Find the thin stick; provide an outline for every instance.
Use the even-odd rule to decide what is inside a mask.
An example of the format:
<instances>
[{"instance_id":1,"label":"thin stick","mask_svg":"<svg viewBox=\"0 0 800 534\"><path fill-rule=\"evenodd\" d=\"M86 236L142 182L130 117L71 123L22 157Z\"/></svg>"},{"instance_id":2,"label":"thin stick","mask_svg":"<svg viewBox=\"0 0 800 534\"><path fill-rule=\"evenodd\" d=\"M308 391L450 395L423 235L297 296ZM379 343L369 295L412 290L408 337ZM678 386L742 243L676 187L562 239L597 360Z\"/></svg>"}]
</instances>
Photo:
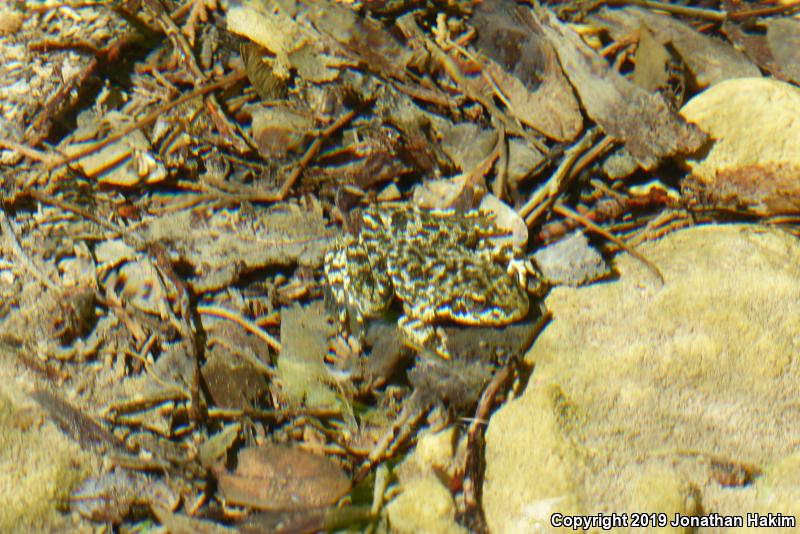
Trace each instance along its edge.
<instances>
[{"instance_id":1,"label":"thin stick","mask_svg":"<svg viewBox=\"0 0 800 534\"><path fill-rule=\"evenodd\" d=\"M260 338L269 346L277 352L281 351L281 343L265 331L256 323L245 318L239 314L220 306L206 305L198 305L196 311L200 314L225 319L233 322L243 327L244 329Z\"/></svg>"},{"instance_id":2,"label":"thin stick","mask_svg":"<svg viewBox=\"0 0 800 534\"><path fill-rule=\"evenodd\" d=\"M32 160L47 164L51 164L59 157L54 154L38 150L13 140L0 138L0 148L10 149Z\"/></svg>"},{"instance_id":3,"label":"thin stick","mask_svg":"<svg viewBox=\"0 0 800 534\"><path fill-rule=\"evenodd\" d=\"M32 198L44 204L51 205L61 209L75 214L93 222L104 228L112 231L118 235L126 234L126 229L108 220L102 219L91 212L83 208L60 200L50 196L38 190L33 189L27 192Z\"/></svg>"},{"instance_id":4,"label":"thin stick","mask_svg":"<svg viewBox=\"0 0 800 534\"><path fill-rule=\"evenodd\" d=\"M246 78L247 74L243 71L235 71L230 74L210 84L199 87L152 111L141 119L124 127L102 140L92 144L68 156L60 158L46 165L46 170L50 171L78 160L88 155L92 154L117 141L134 131L144 127L154 122L167 112L185 103L212 91L228 86Z\"/></svg>"},{"instance_id":5,"label":"thin stick","mask_svg":"<svg viewBox=\"0 0 800 534\"><path fill-rule=\"evenodd\" d=\"M664 11L675 14L691 17L699 18L721 22L725 21L728 16L727 12L708 9L698 8L651 0L613 0L604 3L611 5L635 5L647 8Z\"/></svg>"},{"instance_id":6,"label":"thin stick","mask_svg":"<svg viewBox=\"0 0 800 534\"><path fill-rule=\"evenodd\" d=\"M356 110L350 110L341 116L327 128L321 132L308 148L303 156L286 180L277 194L277 200L281 200L285 198L303 171L318 153L322 146L324 140L348 123L356 114Z\"/></svg>"},{"instance_id":7,"label":"thin stick","mask_svg":"<svg viewBox=\"0 0 800 534\"><path fill-rule=\"evenodd\" d=\"M662 284L666 283L663 275L656 265L640 253L606 230L569 208L561 204L557 204L553 207L553 211L559 214L575 220L587 228L599 234L618 245L621 248L640 261L650 270L655 274Z\"/></svg>"},{"instance_id":8,"label":"thin stick","mask_svg":"<svg viewBox=\"0 0 800 534\"><path fill-rule=\"evenodd\" d=\"M771 15L788 12L800 9L800 1L795 1L787 4L755 9L751 10L732 13L728 14L728 20L739 20L753 17Z\"/></svg>"},{"instance_id":9,"label":"thin stick","mask_svg":"<svg viewBox=\"0 0 800 534\"><path fill-rule=\"evenodd\" d=\"M39 271L39 270L33 262L27 255L22 248L17 238L16 234L7 217L4 210L0 209L0 228L5 235L10 247L12 251L19 261L25 268L32 275L41 283L48 288L55 291L61 291L61 289L49 278Z\"/></svg>"},{"instance_id":10,"label":"thin stick","mask_svg":"<svg viewBox=\"0 0 800 534\"><path fill-rule=\"evenodd\" d=\"M467 97L479 103L486 108L489 113L505 126L508 133L522 136L542 153L548 153L548 147L529 131L524 129L516 119L508 115L498 108L492 100L476 89L454 60L432 40L420 34L422 41L432 56L458 85Z\"/></svg>"},{"instance_id":11,"label":"thin stick","mask_svg":"<svg viewBox=\"0 0 800 534\"><path fill-rule=\"evenodd\" d=\"M562 191L569 179L573 176L572 171L574 164L583 153L588 150L599 134L599 129L595 127L587 131L581 140L567 150L558 167L549 180L536 191L528 201L518 211L519 215L525 218L526 223L529 227L533 225L550 205L558 194Z\"/></svg>"},{"instance_id":12,"label":"thin stick","mask_svg":"<svg viewBox=\"0 0 800 534\"><path fill-rule=\"evenodd\" d=\"M358 469L353 479L353 483L357 484L367 476L374 465L380 461L393 445L397 445L404 440L418 421L429 412L429 407L421 405L418 392L414 391L406 400L403 408L398 416L391 424L384 434L375 445L367 457Z\"/></svg>"}]
</instances>

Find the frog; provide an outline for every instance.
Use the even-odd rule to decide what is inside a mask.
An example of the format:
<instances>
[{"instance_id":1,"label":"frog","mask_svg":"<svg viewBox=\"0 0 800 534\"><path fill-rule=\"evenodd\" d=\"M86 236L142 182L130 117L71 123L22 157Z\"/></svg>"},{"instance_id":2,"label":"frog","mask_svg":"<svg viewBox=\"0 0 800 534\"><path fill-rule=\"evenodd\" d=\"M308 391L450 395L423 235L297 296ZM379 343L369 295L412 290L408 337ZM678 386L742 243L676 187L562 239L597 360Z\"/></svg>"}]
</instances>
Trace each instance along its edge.
<instances>
[{"instance_id":1,"label":"frog","mask_svg":"<svg viewBox=\"0 0 800 534\"><path fill-rule=\"evenodd\" d=\"M445 359L451 359L444 324L468 326L499 327L519 321L528 315L530 303L526 287L527 274L533 270L522 249L512 244L498 244L497 239L508 233L496 226L493 215L483 210L470 210L462 213L447 209L425 209L413 205L401 203L366 207L361 213L359 230L355 236L347 234L338 239L325 256L324 273L332 303L336 309L340 331L355 323L361 332L365 320L385 315L395 301L402 303L402 314L396 322L404 343L415 349L429 351Z\"/></svg>"}]
</instances>

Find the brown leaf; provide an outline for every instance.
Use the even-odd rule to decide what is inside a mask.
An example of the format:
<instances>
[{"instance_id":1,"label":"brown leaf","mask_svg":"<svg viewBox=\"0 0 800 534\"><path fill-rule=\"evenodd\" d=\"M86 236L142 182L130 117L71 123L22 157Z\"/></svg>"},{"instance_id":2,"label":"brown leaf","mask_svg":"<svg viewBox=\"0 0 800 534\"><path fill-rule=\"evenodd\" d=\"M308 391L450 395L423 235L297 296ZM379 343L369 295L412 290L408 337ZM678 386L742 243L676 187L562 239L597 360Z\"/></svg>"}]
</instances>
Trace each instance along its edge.
<instances>
[{"instance_id":1,"label":"brown leaf","mask_svg":"<svg viewBox=\"0 0 800 534\"><path fill-rule=\"evenodd\" d=\"M333 504L350 490L350 480L339 466L327 458L286 446L250 447L239 452L237 469L233 474L221 468L214 470L218 479L220 492L229 503L265 510L298 510L321 507Z\"/></svg>"},{"instance_id":2,"label":"brown leaf","mask_svg":"<svg viewBox=\"0 0 800 534\"><path fill-rule=\"evenodd\" d=\"M263 395L267 385L265 378L254 365L236 359L234 355L223 350L210 351L210 357L202 367L202 374L207 384L209 394L214 405L226 409L243 410L254 408L258 399Z\"/></svg>"},{"instance_id":3,"label":"brown leaf","mask_svg":"<svg viewBox=\"0 0 800 534\"><path fill-rule=\"evenodd\" d=\"M117 468L110 472L83 481L73 492L70 497L70 508L82 516L98 522L107 522L117 524L130 517L133 509L137 506L144 505L156 506L162 509L175 510L180 502L178 495L162 481L138 473Z\"/></svg>"},{"instance_id":4,"label":"brown leaf","mask_svg":"<svg viewBox=\"0 0 800 534\"><path fill-rule=\"evenodd\" d=\"M91 448L97 448L101 450L125 450L124 446L115 436L94 420L56 395L44 390L40 390L32 393L31 397L36 400L65 433L84 447Z\"/></svg>"},{"instance_id":5,"label":"brown leaf","mask_svg":"<svg viewBox=\"0 0 800 534\"><path fill-rule=\"evenodd\" d=\"M774 60L765 35L747 32L745 26L729 21L725 21L721 27L721 31L728 39L733 44L757 65L765 71L771 74L777 79L785 81L786 77L783 73L781 68Z\"/></svg>"},{"instance_id":6,"label":"brown leaf","mask_svg":"<svg viewBox=\"0 0 800 534\"><path fill-rule=\"evenodd\" d=\"M787 78L796 84L800 84L800 20L789 17L772 19L767 22L767 43L772 53L773 58Z\"/></svg>"},{"instance_id":7,"label":"brown leaf","mask_svg":"<svg viewBox=\"0 0 800 534\"><path fill-rule=\"evenodd\" d=\"M323 361L328 349L328 340L335 333L326 313L322 302L318 300L305 306L295 305L282 309L281 340L282 347L277 367L276 380L280 387L278 395L282 401L293 406L302 405L313 408L336 409L341 406L342 397L338 393L329 369Z\"/></svg>"},{"instance_id":8,"label":"brown leaf","mask_svg":"<svg viewBox=\"0 0 800 534\"><path fill-rule=\"evenodd\" d=\"M623 9L603 9L596 15L590 18L592 22L607 30L615 41L630 41L634 40L641 26L645 25L659 43L664 44L670 43L685 62L693 74L696 83L702 88L730 78L760 76L760 71L744 55L725 42L703 35L680 21L667 16L653 13L647 10L631 7Z\"/></svg>"},{"instance_id":9,"label":"brown leaf","mask_svg":"<svg viewBox=\"0 0 800 534\"><path fill-rule=\"evenodd\" d=\"M240 52L244 63L248 78L261 99L265 101L273 100L282 97L285 91L287 79L276 76L273 68L264 62L265 50L257 44L248 42L243 44L240 48Z\"/></svg>"},{"instance_id":10,"label":"brown leaf","mask_svg":"<svg viewBox=\"0 0 800 534\"><path fill-rule=\"evenodd\" d=\"M640 38L634 59L635 67L631 80L635 84L651 93L668 84L669 75L668 70L668 63L671 59L668 51L662 44L655 40L651 33L644 27L639 32Z\"/></svg>"},{"instance_id":11,"label":"brown leaf","mask_svg":"<svg viewBox=\"0 0 800 534\"><path fill-rule=\"evenodd\" d=\"M193 267L198 276L190 280L191 287L200 292L222 287L238 278L242 272L276 264L286 265L297 262L303 265L319 265L330 238L320 211L288 203L265 209L242 210L233 219L227 212L202 209L186 210L147 220L143 226L143 235L156 242L170 243L178 252L183 260Z\"/></svg>"},{"instance_id":12,"label":"brown leaf","mask_svg":"<svg viewBox=\"0 0 800 534\"><path fill-rule=\"evenodd\" d=\"M720 170L712 182L705 182L699 176L691 176L682 183L684 194L701 204L719 208L746 209L758 215L796 214L800 212L800 184L797 173L797 168L772 164L752 164L733 169Z\"/></svg>"},{"instance_id":13,"label":"brown leaf","mask_svg":"<svg viewBox=\"0 0 800 534\"><path fill-rule=\"evenodd\" d=\"M529 27L522 22L526 12L521 9L511 12L503 7L503 2L492 1L478 4L473 20L479 36L474 46L489 57L483 60L485 70L497 84L509 103L511 113L523 123L552 139L563 142L572 140L582 131L583 121L578 103L568 82L562 72L552 46L544 39L539 26Z\"/></svg>"},{"instance_id":14,"label":"brown leaf","mask_svg":"<svg viewBox=\"0 0 800 534\"><path fill-rule=\"evenodd\" d=\"M575 32L545 9L531 16L541 16L540 24L556 50L562 67L579 96L588 116L600 125L607 134L624 142L627 149L645 169L653 168L661 158L679 153L691 153L699 149L706 137L697 127L687 123L676 113L672 111L661 96L648 93L609 68L605 60L585 44Z\"/></svg>"},{"instance_id":15,"label":"brown leaf","mask_svg":"<svg viewBox=\"0 0 800 534\"><path fill-rule=\"evenodd\" d=\"M159 522L171 534L236 534L240 531L237 529L226 527L210 520L205 520L174 512L160 506L152 506L151 509Z\"/></svg>"},{"instance_id":16,"label":"brown leaf","mask_svg":"<svg viewBox=\"0 0 800 534\"><path fill-rule=\"evenodd\" d=\"M259 153L263 158L281 158L293 151L301 151L315 123L307 116L283 106L275 106L267 107L259 106L253 108L252 129Z\"/></svg>"},{"instance_id":17,"label":"brown leaf","mask_svg":"<svg viewBox=\"0 0 800 534\"><path fill-rule=\"evenodd\" d=\"M327 0L304 0L307 7L304 13L319 32L331 38L337 43L350 55L362 61L374 72L396 78L403 78L405 74L405 67L411 59L412 55L411 51L405 48L376 20L367 17L361 18L351 9Z\"/></svg>"}]
</instances>

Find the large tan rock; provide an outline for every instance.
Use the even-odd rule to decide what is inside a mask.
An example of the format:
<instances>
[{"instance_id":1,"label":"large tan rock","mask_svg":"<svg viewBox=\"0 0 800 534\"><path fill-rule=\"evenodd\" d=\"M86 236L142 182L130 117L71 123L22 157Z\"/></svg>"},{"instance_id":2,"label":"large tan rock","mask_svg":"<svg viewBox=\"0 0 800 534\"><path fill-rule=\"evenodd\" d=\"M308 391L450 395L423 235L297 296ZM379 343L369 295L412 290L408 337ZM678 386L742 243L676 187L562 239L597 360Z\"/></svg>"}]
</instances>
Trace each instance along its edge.
<instances>
[{"instance_id":1,"label":"large tan rock","mask_svg":"<svg viewBox=\"0 0 800 534\"><path fill-rule=\"evenodd\" d=\"M425 434L420 438L414 451L404 461L398 470L399 494L386 507L387 516L392 532L398 534L466 534L467 530L455 521L456 507L451 491L438 479L437 474L455 475L455 470L460 464L455 456L456 434L456 427L450 427L440 432Z\"/></svg>"},{"instance_id":2,"label":"large tan rock","mask_svg":"<svg viewBox=\"0 0 800 534\"><path fill-rule=\"evenodd\" d=\"M577 514L659 512L672 520L674 515L767 513L800 516L800 458L797 451L800 430L800 242L792 236L758 226L730 225L700 227L672 234L640 250L660 267L667 281L662 286L648 270L627 255L617 259L620 280L579 289L556 288L546 301L554 317L525 359L535 367L523 396L500 409L490 421L487 436L484 510L492 533L551 532L551 514ZM701 528L697 532L728 532ZM689 531L680 527L661 531Z\"/></svg>"},{"instance_id":3,"label":"large tan rock","mask_svg":"<svg viewBox=\"0 0 800 534\"><path fill-rule=\"evenodd\" d=\"M47 419L42 410L24 391L25 381L9 374L16 371L7 354L0 351L0 450L0 532L89 532L90 526L87 521L64 513L69 503L70 494L82 480L100 471L101 457L70 439L52 422Z\"/></svg>"},{"instance_id":4,"label":"large tan rock","mask_svg":"<svg viewBox=\"0 0 800 534\"><path fill-rule=\"evenodd\" d=\"M785 213L800 213L800 99L800 89L790 84L765 78L738 78L718 83L690 100L680 112L690 122L695 123L711 137L710 149L685 161L691 171L691 177L685 181L683 189L690 199L699 203L729 209L744 209L760 215L771 215Z\"/></svg>"}]
</instances>

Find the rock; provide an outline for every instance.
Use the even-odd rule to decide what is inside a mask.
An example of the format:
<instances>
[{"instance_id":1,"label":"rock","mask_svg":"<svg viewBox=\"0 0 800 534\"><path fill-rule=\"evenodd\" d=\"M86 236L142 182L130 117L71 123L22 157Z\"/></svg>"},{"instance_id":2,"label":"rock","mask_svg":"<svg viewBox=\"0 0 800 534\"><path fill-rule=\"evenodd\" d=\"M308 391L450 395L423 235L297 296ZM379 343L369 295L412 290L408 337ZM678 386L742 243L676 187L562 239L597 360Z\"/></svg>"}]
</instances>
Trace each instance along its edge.
<instances>
[{"instance_id":1,"label":"rock","mask_svg":"<svg viewBox=\"0 0 800 534\"><path fill-rule=\"evenodd\" d=\"M663 287L644 266L627 255L617 258L620 281L579 288L555 287L546 303L554 317L524 360L535 367L524 394L498 411L491 419L487 433L484 509L491 533L550 532L551 513L578 514L649 512L689 515L701 513L743 517L746 512L800 515L797 487L800 465L796 450L800 413L797 409L800 369L795 358L800 352L800 242L794 237L756 225L697 226L641 247L641 252L658 265L667 280Z\"/></svg>"},{"instance_id":2,"label":"rock","mask_svg":"<svg viewBox=\"0 0 800 534\"><path fill-rule=\"evenodd\" d=\"M456 470L461 466L455 457L455 448L458 437L456 427L452 426L435 433L426 433L420 437L414 450L400 466L397 471L400 482L404 484L414 479L435 476L439 474L451 477L456 476Z\"/></svg>"},{"instance_id":3,"label":"rock","mask_svg":"<svg viewBox=\"0 0 800 534\"><path fill-rule=\"evenodd\" d=\"M457 463L454 457L455 452L456 428L450 427L439 432L426 434L420 438L414 451L398 469L398 475L401 493L387 505L387 515L392 531L399 534L412 533L465 534L467 531L455 522L455 504L449 489L444 486L437 476L437 472L454 477Z\"/></svg>"},{"instance_id":4,"label":"rock","mask_svg":"<svg viewBox=\"0 0 800 534\"><path fill-rule=\"evenodd\" d=\"M391 532L398 534L412 534L416 533L437 534L466 534L466 530L455 522L455 507L451 493L440 481L432 476L412 480L403 487L403 492L390 503L387 508L388 519L391 526Z\"/></svg>"},{"instance_id":5,"label":"rock","mask_svg":"<svg viewBox=\"0 0 800 534\"><path fill-rule=\"evenodd\" d=\"M718 83L689 101L680 112L685 119L696 124L714 140L708 151L685 161L693 175L682 184L687 197L700 204L729 209L746 209L758 215L769 215L800 212L800 130L800 89L784 82L762 78L739 78Z\"/></svg>"},{"instance_id":6,"label":"rock","mask_svg":"<svg viewBox=\"0 0 800 534\"><path fill-rule=\"evenodd\" d=\"M8 354L2 353L0 359L7 361L0 365L0 466L0 493L3 504L0 508L0 532L59 532L90 531L89 522L74 520L63 512L65 503L69 502L70 492L85 478L100 471L101 457L67 437L56 425L45 417L41 408L23 392L18 377L11 377L8 372L17 372L9 362Z\"/></svg>"},{"instance_id":7,"label":"rock","mask_svg":"<svg viewBox=\"0 0 800 534\"><path fill-rule=\"evenodd\" d=\"M595 281L608 275L609 271L608 267L597 250L591 246L583 231L576 231L554 243L538 250L532 255L543 277L549 284L560 285L579 286L591 281Z\"/></svg>"}]
</instances>

